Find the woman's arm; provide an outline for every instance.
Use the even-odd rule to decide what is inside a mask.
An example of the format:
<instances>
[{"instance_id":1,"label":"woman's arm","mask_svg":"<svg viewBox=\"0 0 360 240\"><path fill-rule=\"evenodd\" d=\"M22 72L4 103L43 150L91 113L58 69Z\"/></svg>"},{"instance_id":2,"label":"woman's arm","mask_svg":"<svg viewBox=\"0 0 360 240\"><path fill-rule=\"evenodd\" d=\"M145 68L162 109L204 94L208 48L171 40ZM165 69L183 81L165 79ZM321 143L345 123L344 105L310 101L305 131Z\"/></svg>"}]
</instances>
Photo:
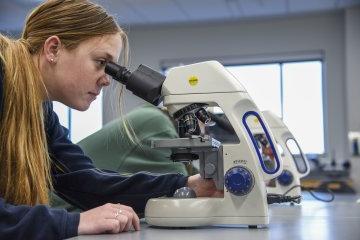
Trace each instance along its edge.
<instances>
[{"instance_id":1,"label":"woman's arm","mask_svg":"<svg viewBox=\"0 0 360 240\"><path fill-rule=\"evenodd\" d=\"M17 206L5 203L4 199L0 198L0 239L61 239L73 237L78 234L78 226L80 217L79 213L69 213L64 210L58 209L52 209L44 205L37 205L33 207L22 205Z\"/></svg>"},{"instance_id":2,"label":"woman's arm","mask_svg":"<svg viewBox=\"0 0 360 240\"><path fill-rule=\"evenodd\" d=\"M53 112L51 104L47 104L45 109L46 121L46 128L49 150L53 163L52 175L55 189L60 196L75 205L83 209L90 209L108 203L119 203L130 206L141 215L144 211L146 202L150 198L173 194L175 190L186 185L187 177L180 174L175 174L153 175L146 173L140 173L129 176L124 176L112 171L103 171L95 168L90 160L77 145L73 144L68 138L68 131L59 124L57 115Z\"/></svg>"}]
</instances>

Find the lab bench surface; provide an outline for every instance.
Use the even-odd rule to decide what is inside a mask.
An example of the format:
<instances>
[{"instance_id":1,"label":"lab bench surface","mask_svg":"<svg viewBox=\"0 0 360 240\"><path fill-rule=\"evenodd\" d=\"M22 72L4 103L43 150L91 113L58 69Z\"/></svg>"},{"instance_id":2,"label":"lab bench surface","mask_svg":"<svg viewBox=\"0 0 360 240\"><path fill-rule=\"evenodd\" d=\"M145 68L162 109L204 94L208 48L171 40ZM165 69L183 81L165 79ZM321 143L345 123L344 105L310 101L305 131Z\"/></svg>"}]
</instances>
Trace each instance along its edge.
<instances>
[{"instance_id":1,"label":"lab bench surface","mask_svg":"<svg viewBox=\"0 0 360 240\"><path fill-rule=\"evenodd\" d=\"M269 211L270 219L270 223L267 228L252 229L246 228L205 227L199 228L157 228L149 226L145 222L141 222L141 231L116 234L78 236L70 239L87 240L92 240L96 239L107 240L166 240L170 239L175 240L179 239L186 240L206 240L210 239L215 240L220 239L225 240L229 239L254 240L265 240L269 239L274 240L311 240L315 239L338 240L360 240L360 204L355 202L360 198L360 195L337 195L334 201L330 203L322 202L316 200L305 194L304 199L300 205L278 204L270 205Z\"/></svg>"}]
</instances>

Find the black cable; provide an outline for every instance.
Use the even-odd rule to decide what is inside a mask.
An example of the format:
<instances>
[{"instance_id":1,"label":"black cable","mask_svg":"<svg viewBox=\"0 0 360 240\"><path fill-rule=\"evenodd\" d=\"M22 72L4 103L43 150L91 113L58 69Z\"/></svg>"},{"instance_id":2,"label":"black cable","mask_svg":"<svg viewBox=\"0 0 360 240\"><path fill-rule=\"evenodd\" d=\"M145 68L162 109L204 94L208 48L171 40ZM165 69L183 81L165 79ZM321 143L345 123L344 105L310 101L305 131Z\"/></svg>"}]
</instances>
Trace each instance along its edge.
<instances>
[{"instance_id":1,"label":"black cable","mask_svg":"<svg viewBox=\"0 0 360 240\"><path fill-rule=\"evenodd\" d=\"M294 186L287 190L283 195L286 195L287 194L294 189L298 187L302 188L301 187L301 185L294 185Z\"/></svg>"},{"instance_id":2,"label":"black cable","mask_svg":"<svg viewBox=\"0 0 360 240\"><path fill-rule=\"evenodd\" d=\"M324 199L319 197L315 195L315 191L311 190L313 189L307 188L303 188L303 190L305 190L309 192L315 199L323 202L332 202L335 198L335 194L328 188L323 189L325 190L329 193L330 197L329 199Z\"/></svg>"},{"instance_id":3,"label":"black cable","mask_svg":"<svg viewBox=\"0 0 360 240\"><path fill-rule=\"evenodd\" d=\"M319 193L319 191L315 191L309 188L302 187L302 190L307 191L311 194L311 196L315 198L317 200L324 202L332 202L335 198L335 196L333 192L328 188L323 188L328 194L329 192L330 198L328 199L324 199L319 197L314 193ZM297 187L300 187L301 189L301 185L294 185L294 186L289 189L289 190L284 193L284 195L288 194L290 191ZM319 189L318 187L317 189Z\"/></svg>"},{"instance_id":4,"label":"black cable","mask_svg":"<svg viewBox=\"0 0 360 240\"><path fill-rule=\"evenodd\" d=\"M292 197L290 196L286 196L290 191L298 187L302 188L301 187L301 185L295 185L292 187L283 194L267 194L267 200L268 204L279 203L291 202L292 203L300 203L301 199L301 196L296 196ZM303 187L302 189L309 192L313 198L314 197L317 200L324 202L331 202L335 199L335 195L334 194L329 188L325 188L326 191L330 194L330 198L329 199L325 199L321 198L314 194L316 193L316 192L309 188L305 188Z\"/></svg>"},{"instance_id":5,"label":"black cable","mask_svg":"<svg viewBox=\"0 0 360 240\"><path fill-rule=\"evenodd\" d=\"M290 196L286 196L281 194L267 194L267 202L268 204L281 203L289 202L294 203L300 203L301 199L301 196L293 196L295 197Z\"/></svg>"}]
</instances>

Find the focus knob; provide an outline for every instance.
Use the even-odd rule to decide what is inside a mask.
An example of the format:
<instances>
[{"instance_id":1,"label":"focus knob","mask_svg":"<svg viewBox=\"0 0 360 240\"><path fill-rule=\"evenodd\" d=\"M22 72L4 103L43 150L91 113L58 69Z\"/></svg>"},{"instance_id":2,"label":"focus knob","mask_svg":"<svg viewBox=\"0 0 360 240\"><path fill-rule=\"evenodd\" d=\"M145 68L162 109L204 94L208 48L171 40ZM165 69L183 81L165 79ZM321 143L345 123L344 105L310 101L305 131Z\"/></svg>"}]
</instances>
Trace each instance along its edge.
<instances>
[{"instance_id":1,"label":"focus knob","mask_svg":"<svg viewBox=\"0 0 360 240\"><path fill-rule=\"evenodd\" d=\"M246 195L251 191L254 185L254 178L251 172L251 171L244 167L237 166L232 168L231 168L226 172L225 177L225 186L228 191L233 194L237 196L241 196Z\"/></svg>"},{"instance_id":2,"label":"focus knob","mask_svg":"<svg viewBox=\"0 0 360 240\"><path fill-rule=\"evenodd\" d=\"M293 174L288 170L283 170L283 171L277 178L278 181L280 185L284 186L288 186L293 182L294 178Z\"/></svg>"}]
</instances>

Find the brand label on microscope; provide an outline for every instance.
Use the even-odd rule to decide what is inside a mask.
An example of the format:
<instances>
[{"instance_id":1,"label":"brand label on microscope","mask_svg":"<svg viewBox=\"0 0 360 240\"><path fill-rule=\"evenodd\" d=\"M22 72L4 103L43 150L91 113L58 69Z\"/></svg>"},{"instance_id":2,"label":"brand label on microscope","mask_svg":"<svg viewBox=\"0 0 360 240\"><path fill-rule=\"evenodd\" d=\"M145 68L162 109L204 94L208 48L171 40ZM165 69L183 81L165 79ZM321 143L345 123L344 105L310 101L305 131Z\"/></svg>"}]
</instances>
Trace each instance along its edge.
<instances>
[{"instance_id":1,"label":"brand label on microscope","mask_svg":"<svg viewBox=\"0 0 360 240\"><path fill-rule=\"evenodd\" d=\"M243 159L239 159L241 160L234 160L233 163L235 165L242 164L246 164L247 162L247 160Z\"/></svg>"}]
</instances>

